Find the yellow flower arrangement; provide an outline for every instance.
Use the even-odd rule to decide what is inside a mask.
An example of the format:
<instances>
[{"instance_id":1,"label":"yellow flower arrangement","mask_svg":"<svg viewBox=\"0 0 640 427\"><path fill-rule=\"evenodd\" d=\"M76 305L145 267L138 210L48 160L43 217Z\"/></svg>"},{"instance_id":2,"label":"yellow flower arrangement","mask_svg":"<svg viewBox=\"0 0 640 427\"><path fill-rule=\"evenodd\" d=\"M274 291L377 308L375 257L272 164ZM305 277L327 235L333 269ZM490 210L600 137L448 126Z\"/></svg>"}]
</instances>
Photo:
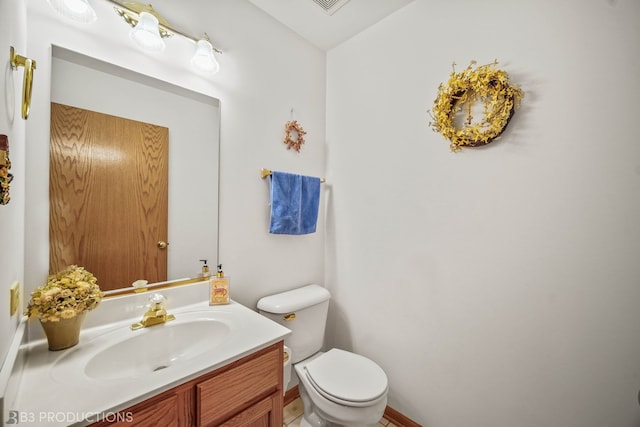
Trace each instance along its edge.
<instances>
[{"instance_id":1,"label":"yellow flower arrangement","mask_svg":"<svg viewBox=\"0 0 640 427\"><path fill-rule=\"evenodd\" d=\"M453 70L446 85L440 84L431 115L433 120L430 124L435 131L439 132L446 138L450 140L450 148L452 152L459 151L463 147L476 147L488 144L500 136L504 131L524 95L523 91L518 87L510 85L508 74L504 71L496 68L497 60L492 63L474 68L476 62L472 61L470 65L460 73ZM480 122L472 124L471 107L476 100L483 102L483 117ZM457 128L454 123L455 118L465 105L469 107L468 117L463 127Z\"/></svg>"},{"instance_id":2,"label":"yellow flower arrangement","mask_svg":"<svg viewBox=\"0 0 640 427\"><path fill-rule=\"evenodd\" d=\"M96 277L82 267L71 265L58 273L48 276L47 284L38 288L32 293L27 309L27 316L39 317L42 322L57 322L63 319L70 319L82 313L96 308L103 296L97 283Z\"/></svg>"}]
</instances>

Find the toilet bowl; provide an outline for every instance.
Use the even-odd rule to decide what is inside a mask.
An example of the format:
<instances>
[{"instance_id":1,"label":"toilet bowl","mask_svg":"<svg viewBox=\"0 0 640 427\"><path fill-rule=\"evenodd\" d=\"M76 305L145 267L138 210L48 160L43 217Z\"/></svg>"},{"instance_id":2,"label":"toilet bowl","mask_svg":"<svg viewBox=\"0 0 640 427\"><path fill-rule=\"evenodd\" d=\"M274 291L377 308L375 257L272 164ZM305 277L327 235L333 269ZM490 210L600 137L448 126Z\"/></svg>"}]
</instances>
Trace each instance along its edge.
<instances>
[{"instance_id":1,"label":"toilet bowl","mask_svg":"<svg viewBox=\"0 0 640 427\"><path fill-rule=\"evenodd\" d=\"M334 348L325 353L319 353L294 365L294 369L300 381L299 389L304 406L304 418L308 424L317 427L335 425L357 426L364 425L376 425L383 416L387 402L388 382L384 371L371 360L356 354Z\"/></svg>"},{"instance_id":2,"label":"toilet bowl","mask_svg":"<svg viewBox=\"0 0 640 427\"><path fill-rule=\"evenodd\" d=\"M338 349L331 349L326 352L320 352L323 342L330 295L327 290L317 285L309 285L293 290L265 297L258 301L259 312L293 331L285 340L285 345L291 350L293 370L299 381L299 389L304 408L302 426L322 427L339 425L350 426L376 425L383 416L387 401L388 381L386 374L375 362L361 355Z\"/></svg>"}]
</instances>

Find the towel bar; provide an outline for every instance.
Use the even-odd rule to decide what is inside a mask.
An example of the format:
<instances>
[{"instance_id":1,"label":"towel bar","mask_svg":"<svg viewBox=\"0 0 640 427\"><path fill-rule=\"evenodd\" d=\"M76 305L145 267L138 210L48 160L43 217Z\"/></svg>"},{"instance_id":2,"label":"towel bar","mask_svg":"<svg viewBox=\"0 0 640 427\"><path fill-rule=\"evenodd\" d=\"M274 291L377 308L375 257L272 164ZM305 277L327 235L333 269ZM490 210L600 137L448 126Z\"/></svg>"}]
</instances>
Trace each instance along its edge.
<instances>
[{"instance_id":1,"label":"towel bar","mask_svg":"<svg viewBox=\"0 0 640 427\"><path fill-rule=\"evenodd\" d=\"M272 174L272 170L262 168L261 171L261 178L264 179ZM325 179L324 178L320 178L320 182L323 183L325 183Z\"/></svg>"}]
</instances>

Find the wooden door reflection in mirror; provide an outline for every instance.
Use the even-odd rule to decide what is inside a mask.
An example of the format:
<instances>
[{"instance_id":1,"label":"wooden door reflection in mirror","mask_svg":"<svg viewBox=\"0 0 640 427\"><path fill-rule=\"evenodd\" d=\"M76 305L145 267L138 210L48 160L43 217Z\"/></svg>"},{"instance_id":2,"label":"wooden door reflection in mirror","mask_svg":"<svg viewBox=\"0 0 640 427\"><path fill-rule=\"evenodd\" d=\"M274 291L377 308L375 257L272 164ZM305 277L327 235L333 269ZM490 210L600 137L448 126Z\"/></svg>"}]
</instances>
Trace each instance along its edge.
<instances>
[{"instance_id":1,"label":"wooden door reflection in mirror","mask_svg":"<svg viewBox=\"0 0 640 427\"><path fill-rule=\"evenodd\" d=\"M55 103L51 103L50 187L50 272L56 272L71 264L81 265L96 276L102 290L116 289L128 286L137 279L145 279L152 283L167 280L167 249L157 242L167 241L168 181L168 128Z\"/></svg>"}]
</instances>

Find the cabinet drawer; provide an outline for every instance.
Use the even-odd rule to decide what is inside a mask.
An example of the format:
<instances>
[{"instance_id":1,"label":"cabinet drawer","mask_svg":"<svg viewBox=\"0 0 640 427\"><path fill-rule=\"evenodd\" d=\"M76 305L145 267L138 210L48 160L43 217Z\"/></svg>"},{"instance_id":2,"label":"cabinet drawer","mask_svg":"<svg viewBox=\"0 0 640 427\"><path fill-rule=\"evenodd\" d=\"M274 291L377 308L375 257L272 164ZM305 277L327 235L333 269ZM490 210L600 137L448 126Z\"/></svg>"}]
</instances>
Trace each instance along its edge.
<instances>
[{"instance_id":1,"label":"cabinet drawer","mask_svg":"<svg viewBox=\"0 0 640 427\"><path fill-rule=\"evenodd\" d=\"M258 427L281 426L282 422L276 425L275 416L275 405L278 403L276 397L268 397L236 415L231 419L220 425L220 427Z\"/></svg>"},{"instance_id":2,"label":"cabinet drawer","mask_svg":"<svg viewBox=\"0 0 640 427\"><path fill-rule=\"evenodd\" d=\"M218 424L266 396L280 389L280 383L282 375L281 346L270 347L264 352L249 360L245 360L240 364L196 385L199 425L204 426Z\"/></svg>"}]
</instances>

